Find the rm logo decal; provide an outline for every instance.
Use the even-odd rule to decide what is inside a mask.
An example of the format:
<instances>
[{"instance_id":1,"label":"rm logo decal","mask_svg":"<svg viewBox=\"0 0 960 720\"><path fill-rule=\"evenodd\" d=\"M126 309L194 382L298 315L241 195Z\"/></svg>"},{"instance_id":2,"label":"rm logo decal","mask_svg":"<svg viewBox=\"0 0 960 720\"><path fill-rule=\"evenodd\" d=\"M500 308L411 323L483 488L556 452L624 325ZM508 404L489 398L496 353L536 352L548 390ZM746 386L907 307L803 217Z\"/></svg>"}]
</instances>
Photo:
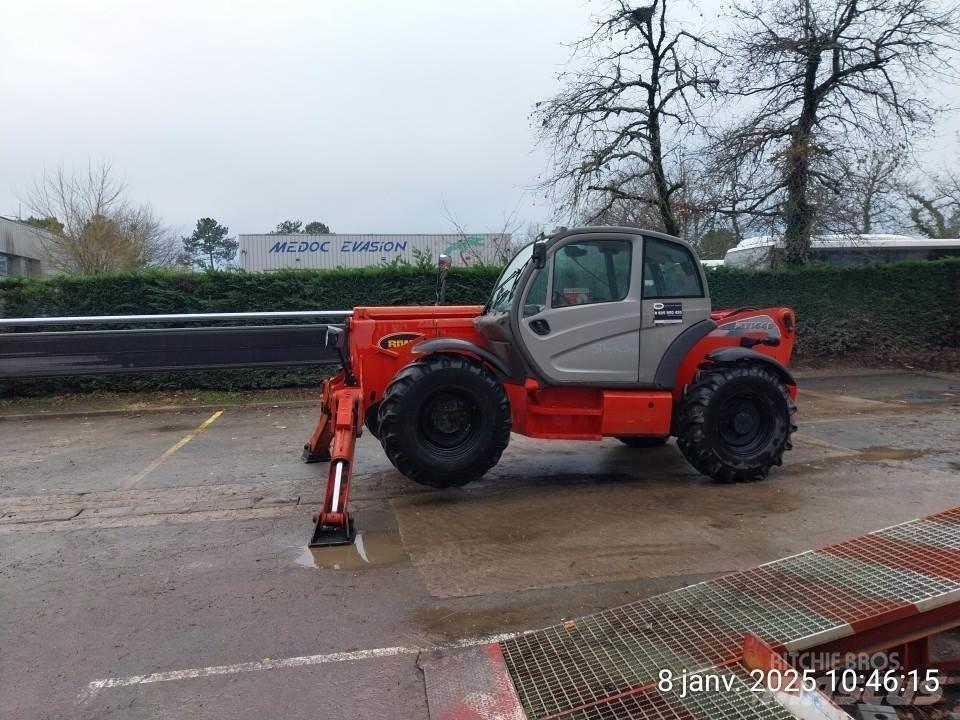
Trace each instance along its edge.
<instances>
[{"instance_id":1,"label":"rm logo decal","mask_svg":"<svg viewBox=\"0 0 960 720\"><path fill-rule=\"evenodd\" d=\"M396 333L384 336L378 342L379 347L389 350L397 350L411 342L421 337L421 335L416 333Z\"/></svg>"}]
</instances>

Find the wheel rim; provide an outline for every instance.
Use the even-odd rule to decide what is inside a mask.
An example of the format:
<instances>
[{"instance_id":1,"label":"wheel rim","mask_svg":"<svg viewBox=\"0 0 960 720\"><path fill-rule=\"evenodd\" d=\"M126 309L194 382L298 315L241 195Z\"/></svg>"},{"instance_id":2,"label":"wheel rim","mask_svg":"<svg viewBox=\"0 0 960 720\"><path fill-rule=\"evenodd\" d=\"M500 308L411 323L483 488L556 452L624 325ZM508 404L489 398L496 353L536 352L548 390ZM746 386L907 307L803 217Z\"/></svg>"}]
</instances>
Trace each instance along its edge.
<instances>
[{"instance_id":1,"label":"wheel rim","mask_svg":"<svg viewBox=\"0 0 960 720\"><path fill-rule=\"evenodd\" d=\"M718 434L731 453L740 456L752 456L767 444L773 432L773 418L767 403L757 396L751 395L739 395L724 402L718 410Z\"/></svg>"},{"instance_id":2,"label":"wheel rim","mask_svg":"<svg viewBox=\"0 0 960 720\"><path fill-rule=\"evenodd\" d=\"M445 450L453 450L467 442L471 437L479 419L479 407L468 395L454 391L441 391L427 399L420 414L420 430L425 440L436 447Z\"/></svg>"}]
</instances>

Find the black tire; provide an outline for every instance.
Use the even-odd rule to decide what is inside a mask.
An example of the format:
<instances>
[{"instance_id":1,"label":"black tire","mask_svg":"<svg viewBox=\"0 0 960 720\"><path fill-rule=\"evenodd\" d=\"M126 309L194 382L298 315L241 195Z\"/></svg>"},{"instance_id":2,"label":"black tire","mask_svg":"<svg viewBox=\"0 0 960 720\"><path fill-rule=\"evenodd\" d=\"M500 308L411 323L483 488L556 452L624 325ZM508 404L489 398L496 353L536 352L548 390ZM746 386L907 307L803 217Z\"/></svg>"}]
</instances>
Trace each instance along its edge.
<instances>
[{"instance_id":1,"label":"black tire","mask_svg":"<svg viewBox=\"0 0 960 720\"><path fill-rule=\"evenodd\" d=\"M664 446L669 440L668 436L663 437L625 436L617 436L618 440L628 447L636 449L646 449Z\"/></svg>"},{"instance_id":2,"label":"black tire","mask_svg":"<svg viewBox=\"0 0 960 720\"><path fill-rule=\"evenodd\" d=\"M760 364L745 363L732 366L722 366L701 371L687 390L680 406L678 421L677 444L688 461L700 472L722 483L759 481L766 477L771 467L781 465L784 452L792 448L790 436L796 428L792 417L796 410L785 385L775 371Z\"/></svg>"},{"instance_id":3,"label":"black tire","mask_svg":"<svg viewBox=\"0 0 960 720\"><path fill-rule=\"evenodd\" d=\"M379 415L379 410L380 404L376 403L368 408L365 414L364 424L366 428L372 436L379 440L380 438Z\"/></svg>"},{"instance_id":4,"label":"black tire","mask_svg":"<svg viewBox=\"0 0 960 720\"><path fill-rule=\"evenodd\" d=\"M509 401L503 386L484 365L467 357L452 355L434 355L408 365L396 375L388 386L380 403L379 418L380 441L388 458L401 473L418 483L434 487L460 486L479 478L497 463L510 438L511 416Z\"/></svg>"}]
</instances>

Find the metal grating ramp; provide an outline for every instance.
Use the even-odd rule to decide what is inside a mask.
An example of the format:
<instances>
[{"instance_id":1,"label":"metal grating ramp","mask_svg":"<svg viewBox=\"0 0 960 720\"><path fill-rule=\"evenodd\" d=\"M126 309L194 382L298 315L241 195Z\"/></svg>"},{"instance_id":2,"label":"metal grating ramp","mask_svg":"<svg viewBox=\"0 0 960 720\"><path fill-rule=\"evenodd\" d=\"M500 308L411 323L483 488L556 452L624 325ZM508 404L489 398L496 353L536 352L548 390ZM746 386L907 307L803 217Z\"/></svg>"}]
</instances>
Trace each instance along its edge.
<instances>
[{"instance_id":1,"label":"metal grating ramp","mask_svg":"<svg viewBox=\"0 0 960 720\"><path fill-rule=\"evenodd\" d=\"M561 716L566 720L696 720L700 718L726 718L732 720L795 720L794 716L770 696L751 693L745 680L746 670L742 669L735 673L728 670L722 670L715 673L723 679L731 676L731 691L692 694L682 698L678 692L662 693L655 689L649 689L615 698L590 706L571 711Z\"/></svg>"},{"instance_id":2,"label":"metal grating ramp","mask_svg":"<svg viewBox=\"0 0 960 720\"><path fill-rule=\"evenodd\" d=\"M497 645L513 685L512 702L529 720L551 718L570 720L699 719L763 720L792 717L786 710L769 697L747 691L690 694L660 693L655 686L659 671L729 673L744 677L739 666L745 634L752 633L769 645L795 651L812 647L960 601L960 507L955 509L642 600L511 639Z\"/></svg>"}]
</instances>

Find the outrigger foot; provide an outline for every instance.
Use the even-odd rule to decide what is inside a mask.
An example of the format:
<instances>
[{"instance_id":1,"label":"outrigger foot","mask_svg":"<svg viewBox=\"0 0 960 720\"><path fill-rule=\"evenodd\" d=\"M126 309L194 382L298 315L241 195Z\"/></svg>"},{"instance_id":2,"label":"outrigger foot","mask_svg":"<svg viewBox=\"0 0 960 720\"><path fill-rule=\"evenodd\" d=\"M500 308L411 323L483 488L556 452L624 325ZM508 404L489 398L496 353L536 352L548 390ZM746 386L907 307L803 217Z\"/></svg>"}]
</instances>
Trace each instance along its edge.
<instances>
[{"instance_id":1,"label":"outrigger foot","mask_svg":"<svg viewBox=\"0 0 960 720\"><path fill-rule=\"evenodd\" d=\"M313 534L309 543L309 547L324 547L353 544L355 536L355 530L353 518L348 517L345 525L324 525L318 517Z\"/></svg>"},{"instance_id":2,"label":"outrigger foot","mask_svg":"<svg viewBox=\"0 0 960 720\"><path fill-rule=\"evenodd\" d=\"M323 462L328 462L332 459L328 448L315 451L309 443L304 445L303 451L301 457L302 461L307 464Z\"/></svg>"}]
</instances>

